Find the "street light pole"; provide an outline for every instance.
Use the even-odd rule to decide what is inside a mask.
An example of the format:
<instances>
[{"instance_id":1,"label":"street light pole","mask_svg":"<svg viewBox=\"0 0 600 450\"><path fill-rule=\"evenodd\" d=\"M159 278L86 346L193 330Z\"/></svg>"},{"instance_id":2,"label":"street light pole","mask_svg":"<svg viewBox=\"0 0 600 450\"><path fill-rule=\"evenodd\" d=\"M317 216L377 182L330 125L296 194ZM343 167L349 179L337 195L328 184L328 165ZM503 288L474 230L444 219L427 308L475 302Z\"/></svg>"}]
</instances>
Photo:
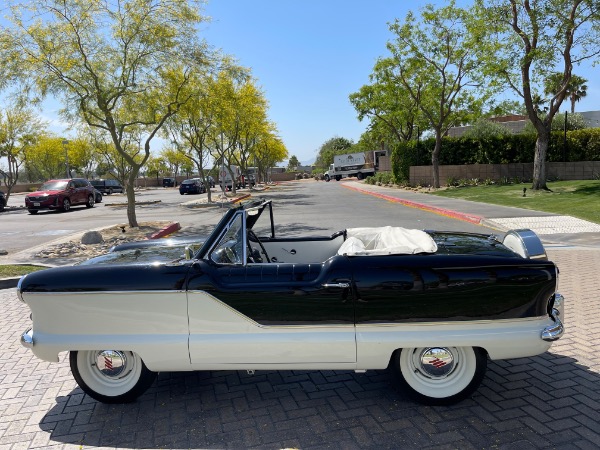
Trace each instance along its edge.
<instances>
[{"instance_id":1,"label":"street light pole","mask_svg":"<svg viewBox=\"0 0 600 450\"><path fill-rule=\"evenodd\" d=\"M64 148L65 156L65 162L66 174L66 178L71 178L70 175L69 167L68 152L68 147L69 141L65 139L62 142Z\"/></svg>"}]
</instances>

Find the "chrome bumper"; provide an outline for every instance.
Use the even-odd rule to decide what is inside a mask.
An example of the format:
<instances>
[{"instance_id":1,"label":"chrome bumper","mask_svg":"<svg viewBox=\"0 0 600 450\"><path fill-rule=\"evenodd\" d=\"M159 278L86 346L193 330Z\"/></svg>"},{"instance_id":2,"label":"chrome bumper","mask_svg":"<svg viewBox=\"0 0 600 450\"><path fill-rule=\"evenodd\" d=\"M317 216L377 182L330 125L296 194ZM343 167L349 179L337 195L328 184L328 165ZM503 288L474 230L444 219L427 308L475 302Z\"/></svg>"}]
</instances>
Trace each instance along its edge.
<instances>
[{"instance_id":1,"label":"chrome bumper","mask_svg":"<svg viewBox=\"0 0 600 450\"><path fill-rule=\"evenodd\" d=\"M31 328L24 332L21 336L20 341L21 343L25 348L32 349L34 345L33 335L33 331Z\"/></svg>"},{"instance_id":2,"label":"chrome bumper","mask_svg":"<svg viewBox=\"0 0 600 450\"><path fill-rule=\"evenodd\" d=\"M559 339L564 333L564 326L561 321L559 317L562 315L564 307L564 298L561 294L557 293L555 294L554 307L551 313L551 317L554 321L554 324L547 327L542 331L541 336L542 340L551 342Z\"/></svg>"}]
</instances>

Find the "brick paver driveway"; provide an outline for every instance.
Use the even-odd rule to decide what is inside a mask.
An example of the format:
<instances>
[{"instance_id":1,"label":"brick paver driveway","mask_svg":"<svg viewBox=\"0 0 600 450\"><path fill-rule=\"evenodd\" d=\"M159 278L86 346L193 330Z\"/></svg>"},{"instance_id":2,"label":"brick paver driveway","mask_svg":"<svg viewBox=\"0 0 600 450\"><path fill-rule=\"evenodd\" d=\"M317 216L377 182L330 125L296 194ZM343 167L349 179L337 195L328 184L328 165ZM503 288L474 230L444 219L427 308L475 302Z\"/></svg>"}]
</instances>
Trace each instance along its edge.
<instances>
[{"instance_id":1,"label":"brick paver driveway","mask_svg":"<svg viewBox=\"0 0 600 450\"><path fill-rule=\"evenodd\" d=\"M209 372L160 374L157 383L134 404L109 406L97 403L83 394L72 379L64 354L58 365L40 361L18 343L19 335L29 324L28 309L16 299L14 290L0 291L0 448L31 448L97 446L128 448L337 448L341 449L358 448L478 448L598 448L600 441L600 315L598 268L600 264L600 250L555 250L549 255L561 268L560 291L565 295L567 334L547 353L536 357L490 363L486 378L473 398L451 407L424 407L411 402L394 387L387 371L371 371L364 374L337 371L305 372L258 372L253 376L240 372Z\"/></svg>"}]
</instances>

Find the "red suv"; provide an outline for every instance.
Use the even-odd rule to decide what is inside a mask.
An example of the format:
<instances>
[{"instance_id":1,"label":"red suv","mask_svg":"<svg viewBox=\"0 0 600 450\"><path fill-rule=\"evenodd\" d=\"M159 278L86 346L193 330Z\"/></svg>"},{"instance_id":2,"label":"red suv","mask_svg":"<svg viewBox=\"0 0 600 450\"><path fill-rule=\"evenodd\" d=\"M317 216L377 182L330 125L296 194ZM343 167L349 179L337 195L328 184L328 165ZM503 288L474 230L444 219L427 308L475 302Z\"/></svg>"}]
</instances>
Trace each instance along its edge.
<instances>
[{"instance_id":1,"label":"red suv","mask_svg":"<svg viewBox=\"0 0 600 450\"><path fill-rule=\"evenodd\" d=\"M60 209L64 211L69 211L72 205L85 205L89 208L93 207L95 202L95 196L94 189L86 179L75 178L69 179L49 180L40 187L38 191L28 194L25 198L25 205L30 214L36 214L39 210L56 209Z\"/></svg>"}]
</instances>

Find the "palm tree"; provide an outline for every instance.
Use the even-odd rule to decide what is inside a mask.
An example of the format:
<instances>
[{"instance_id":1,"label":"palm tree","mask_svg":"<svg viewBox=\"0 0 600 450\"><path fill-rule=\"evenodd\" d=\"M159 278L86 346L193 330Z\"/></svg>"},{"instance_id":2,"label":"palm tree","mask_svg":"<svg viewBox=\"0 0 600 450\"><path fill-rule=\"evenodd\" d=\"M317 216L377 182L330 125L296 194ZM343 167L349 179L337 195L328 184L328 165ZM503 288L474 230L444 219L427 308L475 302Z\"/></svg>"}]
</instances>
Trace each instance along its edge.
<instances>
[{"instance_id":1,"label":"palm tree","mask_svg":"<svg viewBox=\"0 0 600 450\"><path fill-rule=\"evenodd\" d=\"M566 90L566 97L570 99L571 105L571 113L575 113L575 103L587 95L587 86L586 84L588 80L576 75L572 75ZM554 95L557 93L561 86L563 78L563 73L557 72L549 76L545 84L545 94Z\"/></svg>"},{"instance_id":2,"label":"palm tree","mask_svg":"<svg viewBox=\"0 0 600 450\"><path fill-rule=\"evenodd\" d=\"M585 84L588 80L585 79L576 75L573 75L569 84L568 91L568 95L571 102L571 113L575 113L575 103L580 100L587 95L587 85Z\"/></svg>"}]
</instances>

